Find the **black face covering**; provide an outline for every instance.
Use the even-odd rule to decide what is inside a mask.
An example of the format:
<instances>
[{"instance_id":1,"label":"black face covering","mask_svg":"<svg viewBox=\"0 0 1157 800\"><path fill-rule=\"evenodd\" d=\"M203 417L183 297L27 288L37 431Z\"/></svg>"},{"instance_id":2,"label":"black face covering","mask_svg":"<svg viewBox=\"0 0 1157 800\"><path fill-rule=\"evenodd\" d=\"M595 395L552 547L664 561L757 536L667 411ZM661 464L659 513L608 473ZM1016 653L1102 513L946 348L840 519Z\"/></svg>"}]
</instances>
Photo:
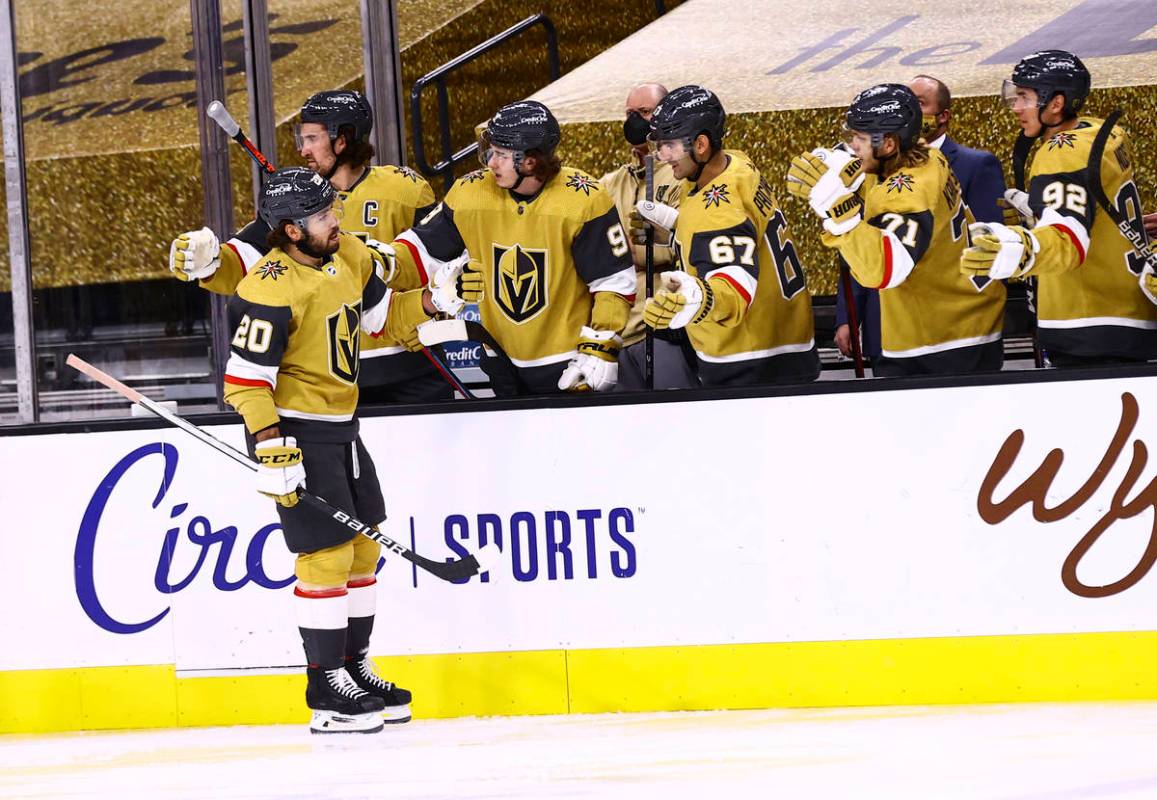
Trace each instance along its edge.
<instances>
[{"instance_id":1,"label":"black face covering","mask_svg":"<svg viewBox=\"0 0 1157 800\"><path fill-rule=\"evenodd\" d=\"M624 135L626 139L631 145L638 146L645 144L651 131L651 124L641 116L638 112L631 111L623 124Z\"/></svg>"}]
</instances>

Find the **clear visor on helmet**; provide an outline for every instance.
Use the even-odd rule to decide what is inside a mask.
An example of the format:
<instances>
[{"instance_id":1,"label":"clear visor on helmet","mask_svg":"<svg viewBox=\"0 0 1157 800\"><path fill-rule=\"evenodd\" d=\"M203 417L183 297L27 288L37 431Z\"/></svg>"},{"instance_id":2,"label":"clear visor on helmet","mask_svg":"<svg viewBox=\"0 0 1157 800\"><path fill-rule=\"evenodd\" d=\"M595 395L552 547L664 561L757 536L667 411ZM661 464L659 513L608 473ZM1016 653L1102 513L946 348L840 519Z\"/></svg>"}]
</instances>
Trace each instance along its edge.
<instances>
[{"instance_id":1,"label":"clear visor on helmet","mask_svg":"<svg viewBox=\"0 0 1157 800\"><path fill-rule=\"evenodd\" d=\"M522 153L520 152L487 144L484 139L479 145L478 153L481 164L488 168L493 158L498 165L512 164L517 168L522 158Z\"/></svg>"},{"instance_id":2,"label":"clear visor on helmet","mask_svg":"<svg viewBox=\"0 0 1157 800\"><path fill-rule=\"evenodd\" d=\"M335 197L333 204L329 207L303 218L296 220L295 224L307 233L314 232L330 227L335 223L340 224L344 215L344 204L340 197Z\"/></svg>"},{"instance_id":3,"label":"clear visor on helmet","mask_svg":"<svg viewBox=\"0 0 1157 800\"><path fill-rule=\"evenodd\" d=\"M692 140L688 137L681 137L672 139L660 138L653 139L656 154L661 161L672 162L679 161L688 156L693 154Z\"/></svg>"},{"instance_id":4,"label":"clear visor on helmet","mask_svg":"<svg viewBox=\"0 0 1157 800\"><path fill-rule=\"evenodd\" d=\"M323 142L328 142L329 138L328 133L324 125L317 123L296 123L294 126L294 136L296 148L299 152L307 145L315 146ZM306 124L311 127L305 128Z\"/></svg>"},{"instance_id":5,"label":"clear visor on helmet","mask_svg":"<svg viewBox=\"0 0 1157 800\"><path fill-rule=\"evenodd\" d=\"M1030 88L1017 86L1012 80L1006 79L1002 82L1001 97L1006 106L1014 111L1027 106L1035 106L1037 101L1036 92Z\"/></svg>"}]
</instances>

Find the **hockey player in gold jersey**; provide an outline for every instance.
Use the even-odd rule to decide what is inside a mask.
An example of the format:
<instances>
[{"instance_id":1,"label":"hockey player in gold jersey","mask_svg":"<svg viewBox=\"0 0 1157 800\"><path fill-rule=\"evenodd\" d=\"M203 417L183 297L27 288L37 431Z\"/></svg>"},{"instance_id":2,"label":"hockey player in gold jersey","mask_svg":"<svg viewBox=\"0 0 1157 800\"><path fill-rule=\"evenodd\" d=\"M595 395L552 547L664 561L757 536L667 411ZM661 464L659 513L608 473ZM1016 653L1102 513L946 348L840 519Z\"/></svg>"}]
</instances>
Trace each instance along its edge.
<instances>
[{"instance_id":1,"label":"hockey player in gold jersey","mask_svg":"<svg viewBox=\"0 0 1157 800\"><path fill-rule=\"evenodd\" d=\"M369 249L354 235L341 231L335 210L336 192L321 175L301 167L280 170L266 179L258 210L271 231L268 251L241 281L227 307L232 342L224 378L224 398L242 415L252 451L259 463L257 490L275 499L287 547L296 554L294 602L308 665L307 704L314 712L310 728L316 733L381 731L383 721L404 722L410 718L410 693L379 678L368 655L376 608L376 569L381 545L343 526L335 526L325 514L298 503L297 489L308 481L310 491L374 524L386 519L384 505L373 462L358 436L357 407L361 333L377 336L387 333L404 340L437 310L453 311L461 305L453 289L462 268L447 265L432 279L433 289L398 293L386 287Z\"/></svg>"},{"instance_id":2,"label":"hockey player in gold jersey","mask_svg":"<svg viewBox=\"0 0 1157 800\"><path fill-rule=\"evenodd\" d=\"M462 297L468 302L478 302L482 323L510 359L508 363L484 353L482 364L497 395L536 394L573 390L607 391L615 385L622 332L635 291L635 271L630 259L629 241L609 195L596 180L579 170L562 166L554 152L561 138L558 123L546 107L532 100L504 106L490 119L483 134L479 155L488 167L459 178L435 212L393 242L399 266L428 273L467 251L471 261L462 278Z\"/></svg>"},{"instance_id":3,"label":"hockey player in gold jersey","mask_svg":"<svg viewBox=\"0 0 1157 800\"><path fill-rule=\"evenodd\" d=\"M344 207L341 229L359 236L378 252L389 286L399 291L423 288L428 275L396 270L388 243L397 234L421 220L433 209L435 199L430 184L406 167L369 165L374 151L367 139L373 124L372 108L361 94L352 90L322 91L311 96L301 108L301 122L296 131L298 150L309 166L332 182ZM408 352L406 345L387 336L378 338L364 336L361 345L363 363L360 381L362 404L451 400L452 390L422 353ZM170 268L180 279L199 279L202 287L228 296L266 251L267 226L259 217L220 247L209 229L182 234L171 249Z\"/></svg>"},{"instance_id":4,"label":"hockey player in gold jersey","mask_svg":"<svg viewBox=\"0 0 1157 800\"><path fill-rule=\"evenodd\" d=\"M675 177L684 182L679 210L657 202L640 201L637 211L657 227L673 231L678 270L662 273L664 287L644 306L644 322L657 329L685 328L697 356L699 382L706 387L815 380L820 370L814 339L812 308L803 268L767 181L742 152L723 150L725 112L718 98L708 90L691 84L674 90L661 101L650 122L659 158L673 167Z\"/></svg>"},{"instance_id":5,"label":"hockey player in gold jersey","mask_svg":"<svg viewBox=\"0 0 1157 800\"><path fill-rule=\"evenodd\" d=\"M1003 96L1021 125L1022 137L1041 140L1027 172L1027 193L1011 190L1005 194L1022 214L1024 225L977 224L972 227L972 246L962 255L961 270L966 274L998 278L1032 276L1038 277L1037 318L1039 343L1051 365L1061 367L1157 359L1157 306L1147 298L1142 260L1103 209L1099 214L1090 182L1090 157L1093 142L1102 127L1102 119L1078 115L1090 90L1091 77L1085 65L1074 54L1058 49L1031 54L1020 61L1003 87ZM1144 236L1140 198L1133 176L1133 156L1126 132L1118 126L1108 137L1100 161L1100 181L1109 200L1130 219L1140 235Z\"/></svg>"},{"instance_id":6,"label":"hockey player in gold jersey","mask_svg":"<svg viewBox=\"0 0 1157 800\"><path fill-rule=\"evenodd\" d=\"M920 102L908 87L900 84L879 84L856 95L845 116L851 151L818 149L794 159L788 173L788 191L808 203L823 221L822 243L838 251L862 286L880 288L882 355L872 363L875 376L888 376L999 371L1003 363L1002 331L1005 300L1004 284L982 277L972 281L961 275L958 267L972 216L963 202L960 187L944 156L919 138L922 121Z\"/></svg>"}]
</instances>

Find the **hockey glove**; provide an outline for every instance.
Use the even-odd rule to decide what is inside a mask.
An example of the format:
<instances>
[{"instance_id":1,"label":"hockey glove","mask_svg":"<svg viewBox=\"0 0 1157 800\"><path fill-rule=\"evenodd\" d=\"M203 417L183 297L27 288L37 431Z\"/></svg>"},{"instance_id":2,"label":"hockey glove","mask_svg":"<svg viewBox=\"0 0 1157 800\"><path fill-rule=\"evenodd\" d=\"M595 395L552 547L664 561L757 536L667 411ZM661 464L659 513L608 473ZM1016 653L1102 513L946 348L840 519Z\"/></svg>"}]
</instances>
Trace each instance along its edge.
<instances>
[{"instance_id":1,"label":"hockey glove","mask_svg":"<svg viewBox=\"0 0 1157 800\"><path fill-rule=\"evenodd\" d=\"M655 245L670 247L678 217L678 210L670 205L643 200L637 203L630 215L631 238L638 245L645 245L647 231L652 229L655 233Z\"/></svg>"},{"instance_id":2,"label":"hockey glove","mask_svg":"<svg viewBox=\"0 0 1157 800\"><path fill-rule=\"evenodd\" d=\"M646 301L643 310L644 324L656 329L678 329L705 319L714 306L714 293L708 284L684 271L661 272L660 283L664 288L656 292L654 296Z\"/></svg>"},{"instance_id":3,"label":"hockey glove","mask_svg":"<svg viewBox=\"0 0 1157 800\"><path fill-rule=\"evenodd\" d=\"M599 331L583 325L581 332L576 356L571 360L559 379L558 388L565 391L608 391L617 384L618 365L617 361L622 344L622 338L613 331Z\"/></svg>"},{"instance_id":4,"label":"hockey glove","mask_svg":"<svg viewBox=\"0 0 1157 800\"><path fill-rule=\"evenodd\" d=\"M862 202L856 192L864 178L860 161L847 151L818 148L810 153L803 154L792 160L787 177L787 187L791 195L807 202L824 222L825 230L834 235L840 235L848 232L862 221Z\"/></svg>"},{"instance_id":5,"label":"hockey glove","mask_svg":"<svg viewBox=\"0 0 1157 800\"><path fill-rule=\"evenodd\" d=\"M466 303L480 303L484 296L483 264L470 258L464 266L457 283L457 291L460 298Z\"/></svg>"},{"instance_id":6,"label":"hockey glove","mask_svg":"<svg viewBox=\"0 0 1157 800\"><path fill-rule=\"evenodd\" d=\"M298 487L305 486L305 471L302 461L302 452L297 446L295 437L277 437L255 443L255 454L260 466L257 475L257 485L258 491L273 498L281 506L291 508L298 503Z\"/></svg>"},{"instance_id":7,"label":"hockey glove","mask_svg":"<svg viewBox=\"0 0 1157 800\"><path fill-rule=\"evenodd\" d=\"M1142 291L1149 300L1157 305L1157 277L1150 267L1146 266L1139 277L1139 284Z\"/></svg>"},{"instance_id":8,"label":"hockey glove","mask_svg":"<svg viewBox=\"0 0 1157 800\"><path fill-rule=\"evenodd\" d=\"M364 241L371 253L378 276L388 285L396 273L396 254L392 245L375 239L369 238Z\"/></svg>"},{"instance_id":9,"label":"hockey glove","mask_svg":"<svg viewBox=\"0 0 1157 800\"><path fill-rule=\"evenodd\" d=\"M1025 192L1015 189L1006 189L1003 197L997 199L997 205L1001 208L1005 226L1022 226L1030 229L1035 227L1037 221L1029 204L1029 195Z\"/></svg>"},{"instance_id":10,"label":"hockey glove","mask_svg":"<svg viewBox=\"0 0 1157 800\"><path fill-rule=\"evenodd\" d=\"M448 262L443 262L435 272L430 281L431 302L438 311L449 316L454 316L460 312L464 305L463 299L458 293L458 286L466 264L469 260L468 253Z\"/></svg>"},{"instance_id":11,"label":"hockey glove","mask_svg":"<svg viewBox=\"0 0 1157 800\"><path fill-rule=\"evenodd\" d=\"M969 228L970 246L963 251L960 268L962 274L972 278L983 276L993 279L1018 278L1030 271L1040 247L1036 238L1030 231L1018 226L1007 226L997 223L974 223Z\"/></svg>"},{"instance_id":12,"label":"hockey glove","mask_svg":"<svg viewBox=\"0 0 1157 800\"><path fill-rule=\"evenodd\" d=\"M171 244L169 258L169 268L178 279L188 282L211 277L220 265L220 243L215 234L206 226L201 229L181 234Z\"/></svg>"}]
</instances>

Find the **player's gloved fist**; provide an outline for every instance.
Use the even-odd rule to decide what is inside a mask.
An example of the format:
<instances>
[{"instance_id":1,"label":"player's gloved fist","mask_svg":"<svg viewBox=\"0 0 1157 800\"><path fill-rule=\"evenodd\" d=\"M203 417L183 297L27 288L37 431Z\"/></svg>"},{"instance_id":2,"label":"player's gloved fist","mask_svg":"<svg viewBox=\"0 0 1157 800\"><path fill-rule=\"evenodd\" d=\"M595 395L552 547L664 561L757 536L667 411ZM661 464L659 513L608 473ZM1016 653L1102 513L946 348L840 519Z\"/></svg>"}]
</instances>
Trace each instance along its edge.
<instances>
[{"instance_id":1,"label":"player's gloved fist","mask_svg":"<svg viewBox=\"0 0 1157 800\"><path fill-rule=\"evenodd\" d=\"M1003 197L997 199L997 205L1001 208L1005 226L1022 226L1030 228L1035 227L1037 221L1029 203L1029 196L1026 192L1010 188L1005 191Z\"/></svg>"},{"instance_id":2,"label":"player's gloved fist","mask_svg":"<svg viewBox=\"0 0 1157 800\"><path fill-rule=\"evenodd\" d=\"M644 323L655 329L678 329L693 323L699 322L709 314L714 305L714 293L708 284L685 272L679 271L661 272L660 281L663 288L658 291L644 304L643 313Z\"/></svg>"},{"instance_id":3,"label":"player's gloved fist","mask_svg":"<svg viewBox=\"0 0 1157 800\"><path fill-rule=\"evenodd\" d=\"M1151 302L1157 305L1157 274L1156 276L1151 268L1147 264L1139 277L1139 284L1142 291Z\"/></svg>"},{"instance_id":4,"label":"player's gloved fist","mask_svg":"<svg viewBox=\"0 0 1157 800\"><path fill-rule=\"evenodd\" d=\"M259 464L257 475L257 487L259 492L270 496L279 504L288 508L298 504L298 487L304 487L306 477L301 452L294 437L276 437L255 443L255 454Z\"/></svg>"},{"instance_id":5,"label":"player's gloved fist","mask_svg":"<svg viewBox=\"0 0 1157 800\"><path fill-rule=\"evenodd\" d=\"M443 262L435 272L430 281L431 301L436 309L441 313L453 316L460 312L464 305L463 299L458 292L459 282L469 258L468 254L464 253L460 257L448 262Z\"/></svg>"},{"instance_id":6,"label":"player's gloved fist","mask_svg":"<svg viewBox=\"0 0 1157 800\"><path fill-rule=\"evenodd\" d=\"M375 270L381 279L388 285L396 271L396 255L394 247L390 244L371 238L364 240L371 253L375 266Z\"/></svg>"},{"instance_id":7,"label":"player's gloved fist","mask_svg":"<svg viewBox=\"0 0 1157 800\"><path fill-rule=\"evenodd\" d=\"M630 223L632 240L637 244L642 245L646 243L646 232L652 229L655 233L655 243L662 246L670 246L673 231L676 225L678 217L678 210L672 206L647 200L642 200L637 203L630 216Z\"/></svg>"},{"instance_id":8,"label":"player's gloved fist","mask_svg":"<svg viewBox=\"0 0 1157 800\"><path fill-rule=\"evenodd\" d=\"M962 252L960 271L970 278L985 276L992 279L1016 278L1025 275L1032 267L1040 248L1037 239L1030 231L1018 226L1007 226L997 223L975 223L969 226L969 238L971 245Z\"/></svg>"},{"instance_id":9,"label":"player's gloved fist","mask_svg":"<svg viewBox=\"0 0 1157 800\"><path fill-rule=\"evenodd\" d=\"M181 234L171 244L169 258L169 269L179 279L187 282L210 277L220 266L220 244L218 238L207 226L202 229Z\"/></svg>"},{"instance_id":10,"label":"player's gloved fist","mask_svg":"<svg viewBox=\"0 0 1157 800\"><path fill-rule=\"evenodd\" d=\"M617 361L622 344L622 338L613 331L600 331L585 326L581 329L577 355L571 360L559 379L558 388L565 391L580 391L593 390L598 392L607 391L613 388L617 382L618 365Z\"/></svg>"},{"instance_id":11,"label":"player's gloved fist","mask_svg":"<svg viewBox=\"0 0 1157 800\"><path fill-rule=\"evenodd\" d=\"M462 270L457 283L457 291L460 298L466 303L478 303L484 298L483 266L480 262L469 258Z\"/></svg>"},{"instance_id":12,"label":"player's gloved fist","mask_svg":"<svg viewBox=\"0 0 1157 800\"><path fill-rule=\"evenodd\" d=\"M844 150L818 148L810 153L803 154L792 160L787 177L787 186L790 194L808 203L819 217L824 220L824 227L831 234L840 235L853 229L862 220L862 201L855 193L862 183L864 178L860 160Z\"/></svg>"}]
</instances>

